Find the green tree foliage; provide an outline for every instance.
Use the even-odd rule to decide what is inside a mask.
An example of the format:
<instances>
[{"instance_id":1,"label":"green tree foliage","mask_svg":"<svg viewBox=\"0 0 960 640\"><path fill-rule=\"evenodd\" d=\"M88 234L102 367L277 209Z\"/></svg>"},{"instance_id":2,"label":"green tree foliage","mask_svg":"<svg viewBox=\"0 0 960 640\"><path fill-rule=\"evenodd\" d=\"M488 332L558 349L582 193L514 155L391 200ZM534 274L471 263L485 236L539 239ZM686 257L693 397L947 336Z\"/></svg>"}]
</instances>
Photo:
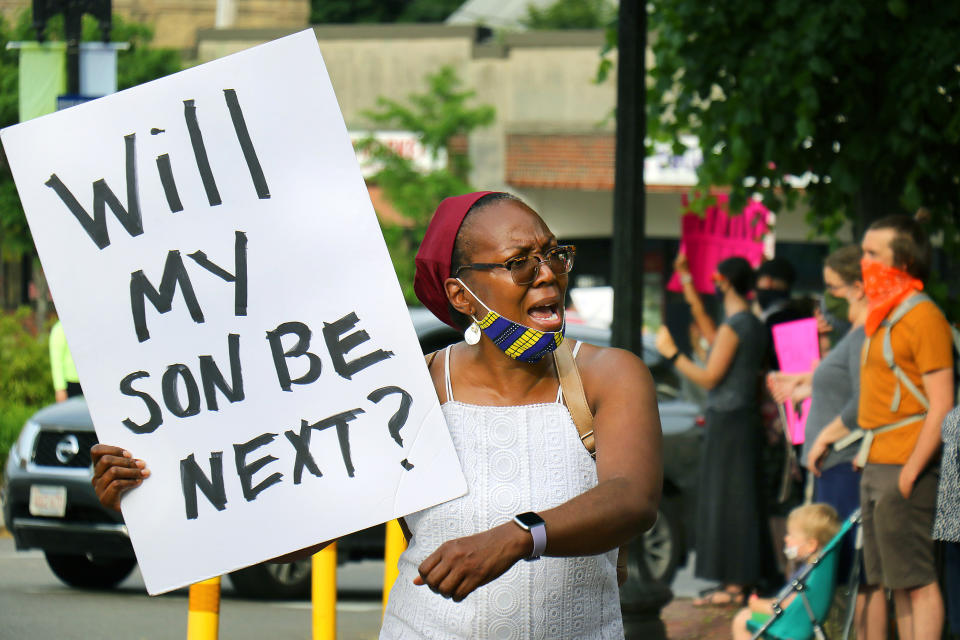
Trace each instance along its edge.
<instances>
[{"instance_id":1,"label":"green tree foliage","mask_svg":"<svg viewBox=\"0 0 960 640\"><path fill-rule=\"evenodd\" d=\"M315 24L421 22L441 22L462 4L462 0L311 0L311 22Z\"/></svg>"},{"instance_id":2,"label":"green tree foliage","mask_svg":"<svg viewBox=\"0 0 960 640\"><path fill-rule=\"evenodd\" d=\"M804 191L812 220L823 233L834 233L847 218L861 225L887 213L927 207L934 215L936 229L948 226L955 232L960 213L960 109L960 72L954 42L960 23L957 7L932 2L820 3L785 0L769 5L743 1L714 4L707 10L696 0L653 0L650 18L655 66L651 71L650 122L656 134L675 138L686 131L697 135L706 155L699 176L703 184L728 184L741 203L751 189L762 191L767 205L776 210L798 198L784 176L811 173L814 178ZM754 186L744 186L744 179L757 181Z\"/></svg>"},{"instance_id":3,"label":"green tree foliage","mask_svg":"<svg viewBox=\"0 0 960 640\"><path fill-rule=\"evenodd\" d=\"M945 255L958 255L960 215L960 73L955 42L960 26L960 12L952 3L894 0L873 3L781 1L762 4L745 0L705 5L698 0L653 0L648 4L655 64L649 78L649 122L652 136L675 140L683 133L695 133L705 153L699 173L700 186L731 185L731 205L738 209L751 191L759 191L770 209L794 206L801 196L810 209L809 220L815 230L832 237L848 219L858 235L871 220L893 212L912 213L922 206L931 212L930 230L943 232ZM785 176L813 176L801 195L791 187Z\"/></svg>"},{"instance_id":4,"label":"green tree foliage","mask_svg":"<svg viewBox=\"0 0 960 640\"><path fill-rule=\"evenodd\" d=\"M0 362L4 363L0 370L0 402L8 404L28 405L38 407L53 401L53 390L47 346L48 327L34 328L33 317L29 308L21 308L16 313L0 313Z\"/></svg>"},{"instance_id":5,"label":"green tree foliage","mask_svg":"<svg viewBox=\"0 0 960 640\"><path fill-rule=\"evenodd\" d=\"M543 8L528 4L526 17L522 22L527 28L544 30L559 29L589 29L604 28L615 18L617 10L612 0L558 0L552 4Z\"/></svg>"},{"instance_id":6,"label":"green tree foliage","mask_svg":"<svg viewBox=\"0 0 960 640\"><path fill-rule=\"evenodd\" d=\"M401 22L418 22L422 23L441 22L445 21L452 13L462 5L464 0L410 0L399 20Z\"/></svg>"},{"instance_id":7,"label":"green tree foliage","mask_svg":"<svg viewBox=\"0 0 960 640\"><path fill-rule=\"evenodd\" d=\"M408 95L408 106L384 97L378 99L376 108L363 113L378 127L413 131L435 159L446 151L448 167L424 173L413 167L412 162L371 138L360 143L382 167L370 181L382 187L385 198L410 222L406 225L380 222L407 303L417 303L413 291L414 257L432 213L438 203L445 197L475 190L466 182L470 166L466 155L451 147L451 142L455 137L466 136L476 128L491 124L496 116L493 107L486 105L470 106L476 92L461 89L461 82L452 67L442 67L438 72L427 76L427 92Z\"/></svg>"},{"instance_id":8,"label":"green tree foliage","mask_svg":"<svg viewBox=\"0 0 960 640\"><path fill-rule=\"evenodd\" d=\"M40 407L53 401L53 391L47 345L48 332L45 327L39 332L32 326L33 318L30 309L22 308L15 313L0 313L0 360L3 364L0 368L0 461L5 461L10 448L15 441L25 420Z\"/></svg>"}]
</instances>

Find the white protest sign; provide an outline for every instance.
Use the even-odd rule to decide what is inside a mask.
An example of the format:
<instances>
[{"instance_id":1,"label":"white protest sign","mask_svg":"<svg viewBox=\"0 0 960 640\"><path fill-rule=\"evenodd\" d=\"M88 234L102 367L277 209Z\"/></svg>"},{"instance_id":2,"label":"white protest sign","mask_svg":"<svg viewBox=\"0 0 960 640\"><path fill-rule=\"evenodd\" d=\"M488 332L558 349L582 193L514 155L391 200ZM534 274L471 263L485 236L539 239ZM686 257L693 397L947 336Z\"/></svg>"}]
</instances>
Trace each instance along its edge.
<instances>
[{"instance_id":1,"label":"white protest sign","mask_svg":"<svg viewBox=\"0 0 960 640\"><path fill-rule=\"evenodd\" d=\"M465 483L313 32L309 30L116 94L3 130L2 141L65 330L100 441L121 446L146 460L153 476L122 500L123 512L149 593L155 594L236 569L431 506L465 493Z\"/></svg>"}]
</instances>

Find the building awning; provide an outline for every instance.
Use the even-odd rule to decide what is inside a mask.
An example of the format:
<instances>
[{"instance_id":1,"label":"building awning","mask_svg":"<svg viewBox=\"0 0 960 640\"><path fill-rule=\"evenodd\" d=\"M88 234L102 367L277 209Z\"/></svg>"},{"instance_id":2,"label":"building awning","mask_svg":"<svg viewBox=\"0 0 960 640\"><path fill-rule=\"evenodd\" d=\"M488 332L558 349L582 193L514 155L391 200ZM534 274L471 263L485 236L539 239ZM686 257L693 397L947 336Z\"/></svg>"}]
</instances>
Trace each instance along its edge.
<instances>
[{"instance_id":1,"label":"building awning","mask_svg":"<svg viewBox=\"0 0 960 640\"><path fill-rule=\"evenodd\" d=\"M615 138L613 134L605 132L573 134L508 134L506 149L506 181L515 187L528 188L609 191L613 190L615 171ZM656 144L652 155L645 159L645 181L649 191L684 192L696 184L696 168L703 159L695 140L682 155L674 154L669 145Z\"/></svg>"}]
</instances>

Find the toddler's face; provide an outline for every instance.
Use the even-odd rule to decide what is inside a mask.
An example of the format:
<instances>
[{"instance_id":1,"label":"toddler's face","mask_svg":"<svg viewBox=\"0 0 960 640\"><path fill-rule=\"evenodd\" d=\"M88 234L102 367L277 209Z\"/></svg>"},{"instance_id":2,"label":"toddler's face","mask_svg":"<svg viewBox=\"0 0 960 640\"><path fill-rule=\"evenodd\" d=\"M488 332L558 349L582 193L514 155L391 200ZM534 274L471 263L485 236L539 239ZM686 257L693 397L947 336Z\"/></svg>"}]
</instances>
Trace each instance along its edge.
<instances>
[{"instance_id":1,"label":"toddler's face","mask_svg":"<svg viewBox=\"0 0 960 640\"><path fill-rule=\"evenodd\" d=\"M793 523L788 523L787 532L784 538L784 554L790 560L806 560L818 550L819 546L816 539L808 536L803 532L802 528Z\"/></svg>"}]
</instances>

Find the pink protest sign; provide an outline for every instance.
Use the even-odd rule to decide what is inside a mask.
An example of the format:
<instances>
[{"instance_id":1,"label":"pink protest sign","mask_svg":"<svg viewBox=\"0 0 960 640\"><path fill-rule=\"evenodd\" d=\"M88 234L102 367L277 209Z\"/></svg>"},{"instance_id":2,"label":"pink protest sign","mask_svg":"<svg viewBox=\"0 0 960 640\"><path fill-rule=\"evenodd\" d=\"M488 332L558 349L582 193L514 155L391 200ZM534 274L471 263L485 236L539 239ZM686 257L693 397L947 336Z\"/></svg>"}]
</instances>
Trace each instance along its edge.
<instances>
[{"instance_id":1,"label":"pink protest sign","mask_svg":"<svg viewBox=\"0 0 960 640\"><path fill-rule=\"evenodd\" d=\"M811 318L774 325L772 329L775 350L780 364L781 371L788 373L801 373L811 371L817 364L820 358L818 332L816 319ZM793 444L802 444L804 440L804 429L812 401L808 397L801 405L801 410L798 414L792 402L785 403L788 423L788 432L791 436Z\"/></svg>"},{"instance_id":2,"label":"pink protest sign","mask_svg":"<svg viewBox=\"0 0 960 640\"><path fill-rule=\"evenodd\" d=\"M707 208L703 217L691 212L683 215L680 249L687 257L695 288L702 293L713 293L711 277L718 263L727 258L735 256L745 257L755 268L763 259L763 237L769 230L769 211L761 203L751 200L740 215L729 215L728 210L729 197L725 194L717 194L715 203ZM670 291L682 291L678 275L674 273L667 286ZM687 200L685 196L682 203L687 206Z\"/></svg>"}]
</instances>

